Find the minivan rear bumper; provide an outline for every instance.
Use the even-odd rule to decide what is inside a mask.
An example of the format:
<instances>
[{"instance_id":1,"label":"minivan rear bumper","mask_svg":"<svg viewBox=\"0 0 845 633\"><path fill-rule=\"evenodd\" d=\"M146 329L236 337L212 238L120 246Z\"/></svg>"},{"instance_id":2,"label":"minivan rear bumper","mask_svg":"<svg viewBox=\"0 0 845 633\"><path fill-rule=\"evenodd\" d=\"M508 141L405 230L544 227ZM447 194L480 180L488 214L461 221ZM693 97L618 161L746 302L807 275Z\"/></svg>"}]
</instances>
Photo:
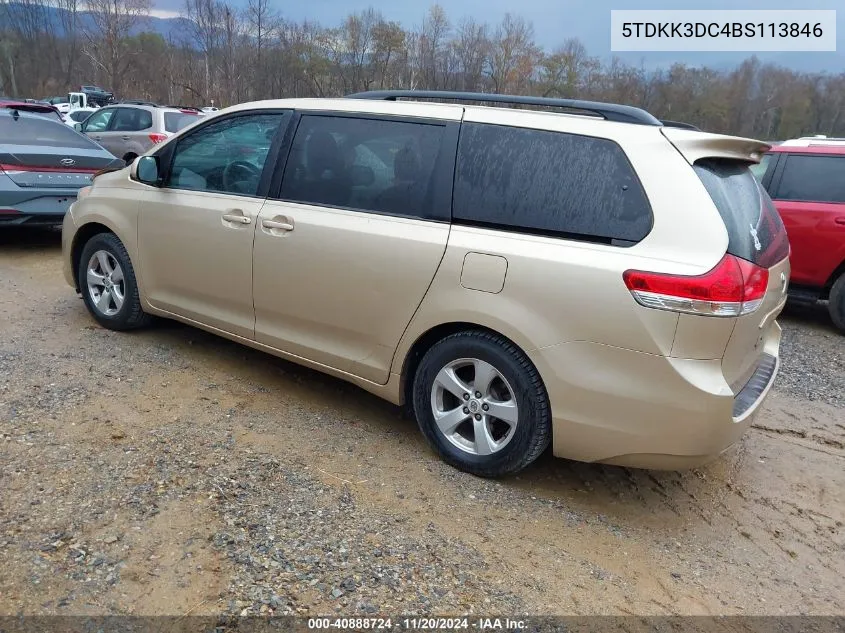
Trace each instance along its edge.
<instances>
[{"instance_id":1,"label":"minivan rear bumper","mask_svg":"<svg viewBox=\"0 0 845 633\"><path fill-rule=\"evenodd\" d=\"M721 360L678 359L587 342L568 343L540 349L529 354L543 378L549 394L553 418L553 452L557 457L650 469L684 469L712 461L737 442L751 424L774 382L779 368L778 351L781 335L781 328L775 323L769 328L757 368L743 388L735 395L722 373Z\"/></svg>"}]
</instances>

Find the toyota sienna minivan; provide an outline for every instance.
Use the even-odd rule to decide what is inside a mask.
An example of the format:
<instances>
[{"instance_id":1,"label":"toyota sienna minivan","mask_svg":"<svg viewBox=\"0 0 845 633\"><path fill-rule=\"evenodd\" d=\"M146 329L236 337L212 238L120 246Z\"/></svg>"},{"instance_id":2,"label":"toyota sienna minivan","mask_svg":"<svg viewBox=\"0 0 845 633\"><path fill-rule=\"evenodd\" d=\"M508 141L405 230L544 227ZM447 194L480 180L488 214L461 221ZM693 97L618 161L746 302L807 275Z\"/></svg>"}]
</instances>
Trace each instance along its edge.
<instances>
[{"instance_id":1,"label":"toyota sienna minivan","mask_svg":"<svg viewBox=\"0 0 845 633\"><path fill-rule=\"evenodd\" d=\"M247 103L225 109L154 147L127 168L98 176L65 216L63 234L64 272L95 320L108 329L125 330L145 326L153 315L177 320L351 382L398 405L408 404L429 444L449 464L476 475L494 477L524 469L549 446L558 457L638 467L680 469L713 460L740 439L776 379L781 331L776 319L784 306L790 273L787 235L768 195L749 169L770 146L760 141L701 132L624 105L486 94L389 91L332 99L290 99Z\"/></svg>"}]
</instances>

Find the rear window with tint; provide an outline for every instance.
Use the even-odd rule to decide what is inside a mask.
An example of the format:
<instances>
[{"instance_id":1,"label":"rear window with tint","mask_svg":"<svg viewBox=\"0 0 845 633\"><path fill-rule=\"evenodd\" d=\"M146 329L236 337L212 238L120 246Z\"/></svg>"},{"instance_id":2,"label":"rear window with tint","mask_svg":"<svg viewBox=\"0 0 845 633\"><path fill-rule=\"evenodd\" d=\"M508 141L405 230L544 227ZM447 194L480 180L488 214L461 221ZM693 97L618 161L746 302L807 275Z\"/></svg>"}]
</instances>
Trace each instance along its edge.
<instances>
[{"instance_id":1,"label":"rear window with tint","mask_svg":"<svg viewBox=\"0 0 845 633\"><path fill-rule=\"evenodd\" d=\"M557 132L464 122L461 129L453 203L453 217L456 222L621 245L630 245L643 239L652 228L652 212L642 186L622 149L611 140Z\"/></svg>"},{"instance_id":2,"label":"rear window with tint","mask_svg":"<svg viewBox=\"0 0 845 633\"><path fill-rule=\"evenodd\" d=\"M38 146L54 146L71 148L94 149L99 149L99 146L85 136L76 132L68 125L42 117L21 115L16 121L10 114L0 114L0 144L8 144Z\"/></svg>"},{"instance_id":3,"label":"rear window with tint","mask_svg":"<svg viewBox=\"0 0 845 633\"><path fill-rule=\"evenodd\" d=\"M152 115L149 111L138 108L118 108L111 127L111 131L138 131L147 129L153 126Z\"/></svg>"},{"instance_id":4,"label":"rear window with tint","mask_svg":"<svg viewBox=\"0 0 845 633\"><path fill-rule=\"evenodd\" d=\"M184 128L198 120L198 115L175 112L166 112L164 115L165 129L167 132L174 133Z\"/></svg>"},{"instance_id":5,"label":"rear window with tint","mask_svg":"<svg viewBox=\"0 0 845 633\"><path fill-rule=\"evenodd\" d=\"M776 195L777 199L796 201L804 201L838 203L845 203L845 156L801 155L787 155L783 174Z\"/></svg>"},{"instance_id":6,"label":"rear window with tint","mask_svg":"<svg viewBox=\"0 0 845 633\"><path fill-rule=\"evenodd\" d=\"M786 232L780 217L767 193L745 162L715 158L697 161L694 168L716 206L726 226L729 237L728 253L767 268L779 262L789 255L789 246Z\"/></svg>"}]
</instances>

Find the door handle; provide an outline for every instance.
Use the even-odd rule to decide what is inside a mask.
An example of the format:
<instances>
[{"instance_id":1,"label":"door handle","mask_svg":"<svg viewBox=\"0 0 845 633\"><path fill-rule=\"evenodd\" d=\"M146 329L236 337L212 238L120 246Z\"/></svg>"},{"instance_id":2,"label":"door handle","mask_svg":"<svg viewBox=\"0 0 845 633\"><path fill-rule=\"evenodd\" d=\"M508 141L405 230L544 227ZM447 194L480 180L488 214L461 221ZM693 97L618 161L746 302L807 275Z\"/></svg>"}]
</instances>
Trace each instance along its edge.
<instances>
[{"instance_id":1,"label":"door handle","mask_svg":"<svg viewBox=\"0 0 845 633\"><path fill-rule=\"evenodd\" d=\"M839 217L835 218L834 222L837 224L841 225L845 225L845 216L841 217Z\"/></svg>"},{"instance_id":2,"label":"door handle","mask_svg":"<svg viewBox=\"0 0 845 633\"><path fill-rule=\"evenodd\" d=\"M293 223L288 221L283 221L271 220L267 219L262 221L262 225L264 228L280 230L285 231L292 231L294 227Z\"/></svg>"},{"instance_id":3,"label":"door handle","mask_svg":"<svg viewBox=\"0 0 845 633\"><path fill-rule=\"evenodd\" d=\"M222 216L223 220L230 222L242 224L250 224L251 220L250 218L244 215L240 214L235 214L227 213Z\"/></svg>"},{"instance_id":4,"label":"door handle","mask_svg":"<svg viewBox=\"0 0 845 633\"><path fill-rule=\"evenodd\" d=\"M130 139L130 137L128 136L123 136L120 138L124 141L129 141Z\"/></svg>"}]
</instances>

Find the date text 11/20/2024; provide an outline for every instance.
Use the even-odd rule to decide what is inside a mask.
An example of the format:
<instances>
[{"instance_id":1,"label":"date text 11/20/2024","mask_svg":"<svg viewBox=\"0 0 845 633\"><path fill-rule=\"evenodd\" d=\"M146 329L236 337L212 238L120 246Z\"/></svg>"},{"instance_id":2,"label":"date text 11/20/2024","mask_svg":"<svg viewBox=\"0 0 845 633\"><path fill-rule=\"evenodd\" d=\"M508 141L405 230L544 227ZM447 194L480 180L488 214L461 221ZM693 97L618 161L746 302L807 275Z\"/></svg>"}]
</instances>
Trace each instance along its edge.
<instances>
[{"instance_id":1,"label":"date text 11/20/2024","mask_svg":"<svg viewBox=\"0 0 845 633\"><path fill-rule=\"evenodd\" d=\"M307 627L313 630L421 630L444 631L467 630L507 630L512 631L526 628L526 621L507 618L469 618L465 617L451 618L421 617L405 618L373 618L353 617L349 618L309 618Z\"/></svg>"}]
</instances>

